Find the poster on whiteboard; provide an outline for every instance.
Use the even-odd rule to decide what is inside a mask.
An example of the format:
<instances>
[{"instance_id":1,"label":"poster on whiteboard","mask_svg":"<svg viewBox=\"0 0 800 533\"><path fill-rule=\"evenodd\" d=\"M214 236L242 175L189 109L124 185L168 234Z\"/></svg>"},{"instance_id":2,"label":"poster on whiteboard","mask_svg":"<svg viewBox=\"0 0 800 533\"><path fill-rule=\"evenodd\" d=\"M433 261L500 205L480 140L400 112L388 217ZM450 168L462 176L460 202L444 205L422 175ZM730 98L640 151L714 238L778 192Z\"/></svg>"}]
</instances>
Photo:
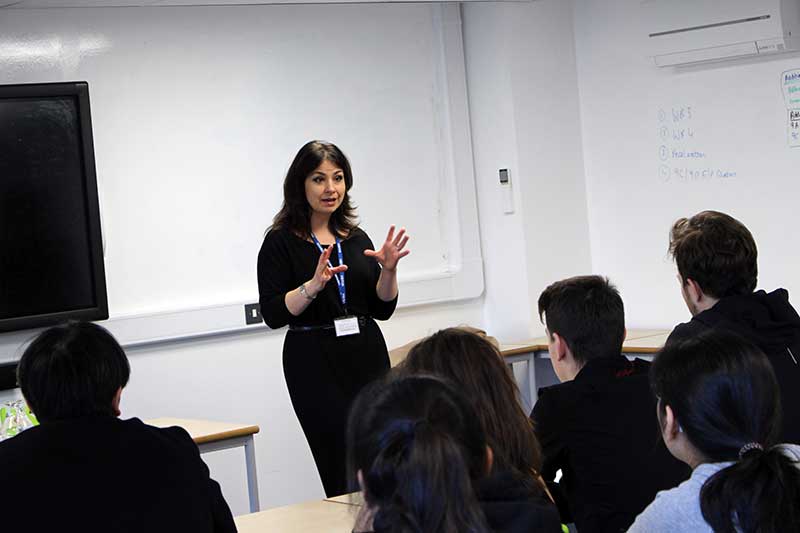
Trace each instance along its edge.
<instances>
[{"instance_id":1,"label":"poster on whiteboard","mask_svg":"<svg viewBox=\"0 0 800 533\"><path fill-rule=\"evenodd\" d=\"M787 119L788 117L787 130L788 142L790 147L800 147L800 69L794 69L782 73L781 78L784 100L787 107Z\"/></svg>"}]
</instances>

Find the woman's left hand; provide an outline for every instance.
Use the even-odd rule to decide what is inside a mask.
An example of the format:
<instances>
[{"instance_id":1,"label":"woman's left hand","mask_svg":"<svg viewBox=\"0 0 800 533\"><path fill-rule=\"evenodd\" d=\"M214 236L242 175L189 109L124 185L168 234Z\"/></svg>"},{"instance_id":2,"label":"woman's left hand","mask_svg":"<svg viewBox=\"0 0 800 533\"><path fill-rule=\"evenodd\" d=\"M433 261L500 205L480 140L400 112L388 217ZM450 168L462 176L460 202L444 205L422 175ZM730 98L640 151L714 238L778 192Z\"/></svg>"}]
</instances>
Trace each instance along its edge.
<instances>
[{"instance_id":1,"label":"woman's left hand","mask_svg":"<svg viewBox=\"0 0 800 533\"><path fill-rule=\"evenodd\" d=\"M399 260L409 254L410 250L403 249L408 241L409 237L406 233L405 228L401 228L395 237L394 233L395 231L395 226L391 225L385 241L379 251L369 250L364 250L364 255L375 258L384 270L392 271L396 270Z\"/></svg>"}]
</instances>

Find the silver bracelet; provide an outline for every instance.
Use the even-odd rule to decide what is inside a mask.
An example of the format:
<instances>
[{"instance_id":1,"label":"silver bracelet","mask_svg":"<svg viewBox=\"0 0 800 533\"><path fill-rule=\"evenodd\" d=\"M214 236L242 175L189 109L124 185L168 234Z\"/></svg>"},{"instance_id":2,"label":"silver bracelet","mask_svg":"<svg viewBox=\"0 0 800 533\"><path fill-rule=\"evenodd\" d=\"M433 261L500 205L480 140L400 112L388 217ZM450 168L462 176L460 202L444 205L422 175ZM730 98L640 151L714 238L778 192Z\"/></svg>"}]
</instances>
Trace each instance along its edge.
<instances>
[{"instance_id":1,"label":"silver bracelet","mask_svg":"<svg viewBox=\"0 0 800 533\"><path fill-rule=\"evenodd\" d=\"M316 297L316 295L312 296L308 293L304 283L299 287L300 294L301 293L306 299L310 300L314 300Z\"/></svg>"}]
</instances>

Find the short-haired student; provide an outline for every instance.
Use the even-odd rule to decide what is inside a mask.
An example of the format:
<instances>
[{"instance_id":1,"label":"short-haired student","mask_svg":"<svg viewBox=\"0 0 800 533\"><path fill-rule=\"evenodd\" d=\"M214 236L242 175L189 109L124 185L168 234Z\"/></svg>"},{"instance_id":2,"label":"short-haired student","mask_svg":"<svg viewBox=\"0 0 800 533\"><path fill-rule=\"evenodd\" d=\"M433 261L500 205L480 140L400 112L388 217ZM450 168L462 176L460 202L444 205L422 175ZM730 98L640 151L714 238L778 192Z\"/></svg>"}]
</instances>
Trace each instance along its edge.
<instances>
[{"instance_id":1,"label":"short-haired student","mask_svg":"<svg viewBox=\"0 0 800 533\"><path fill-rule=\"evenodd\" d=\"M788 292L782 288L768 293L763 290L756 290L758 272L756 243L750 231L739 221L727 214L715 211L703 211L689 218L680 218L671 228L669 250L676 263L682 296L692 316L689 322L676 326L668 339L667 344L691 337L707 329L719 329L736 332L757 345L768 357L777 377L784 409L783 442L800 443L800 317L789 301Z\"/></svg>"},{"instance_id":2,"label":"short-haired student","mask_svg":"<svg viewBox=\"0 0 800 533\"><path fill-rule=\"evenodd\" d=\"M564 523L574 522L580 533L605 533L624 531L660 490L673 487L688 477L688 469L668 453L656 432L655 403L650 393L647 375L649 363L640 359L630 361L621 354L625 331L624 306L618 291L607 279L599 276L580 276L555 282L543 291L538 302L540 316L545 324L552 366L561 383L541 389L531 414L543 454L542 476L550 484ZM558 470L563 474L558 484L554 483Z\"/></svg>"},{"instance_id":3,"label":"short-haired student","mask_svg":"<svg viewBox=\"0 0 800 533\"><path fill-rule=\"evenodd\" d=\"M122 392L129 379L130 369L126 355L114 338L103 328L91 323L69 323L43 331L27 348L18 364L18 378L24 397L41 424L0 443L0 500L5 504L0 529L10 532L49 533L56 531L79 531L83 533L173 533L180 530L198 533L227 533L236 531L230 510L189 434L180 427L158 428L147 425L137 418L119 419Z\"/></svg>"}]
</instances>

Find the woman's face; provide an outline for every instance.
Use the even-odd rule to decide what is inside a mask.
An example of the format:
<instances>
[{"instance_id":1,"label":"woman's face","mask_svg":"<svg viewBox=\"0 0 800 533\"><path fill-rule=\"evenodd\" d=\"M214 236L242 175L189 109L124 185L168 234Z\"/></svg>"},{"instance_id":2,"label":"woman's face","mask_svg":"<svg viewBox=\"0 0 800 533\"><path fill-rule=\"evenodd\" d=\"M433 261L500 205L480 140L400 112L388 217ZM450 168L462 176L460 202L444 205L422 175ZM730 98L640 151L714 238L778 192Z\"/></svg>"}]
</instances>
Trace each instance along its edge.
<instances>
[{"instance_id":1,"label":"woman's face","mask_svg":"<svg viewBox=\"0 0 800 533\"><path fill-rule=\"evenodd\" d=\"M332 162L325 160L305 179L305 191L307 201L313 212L330 215L340 206L344 198L346 191L344 171Z\"/></svg>"}]
</instances>

